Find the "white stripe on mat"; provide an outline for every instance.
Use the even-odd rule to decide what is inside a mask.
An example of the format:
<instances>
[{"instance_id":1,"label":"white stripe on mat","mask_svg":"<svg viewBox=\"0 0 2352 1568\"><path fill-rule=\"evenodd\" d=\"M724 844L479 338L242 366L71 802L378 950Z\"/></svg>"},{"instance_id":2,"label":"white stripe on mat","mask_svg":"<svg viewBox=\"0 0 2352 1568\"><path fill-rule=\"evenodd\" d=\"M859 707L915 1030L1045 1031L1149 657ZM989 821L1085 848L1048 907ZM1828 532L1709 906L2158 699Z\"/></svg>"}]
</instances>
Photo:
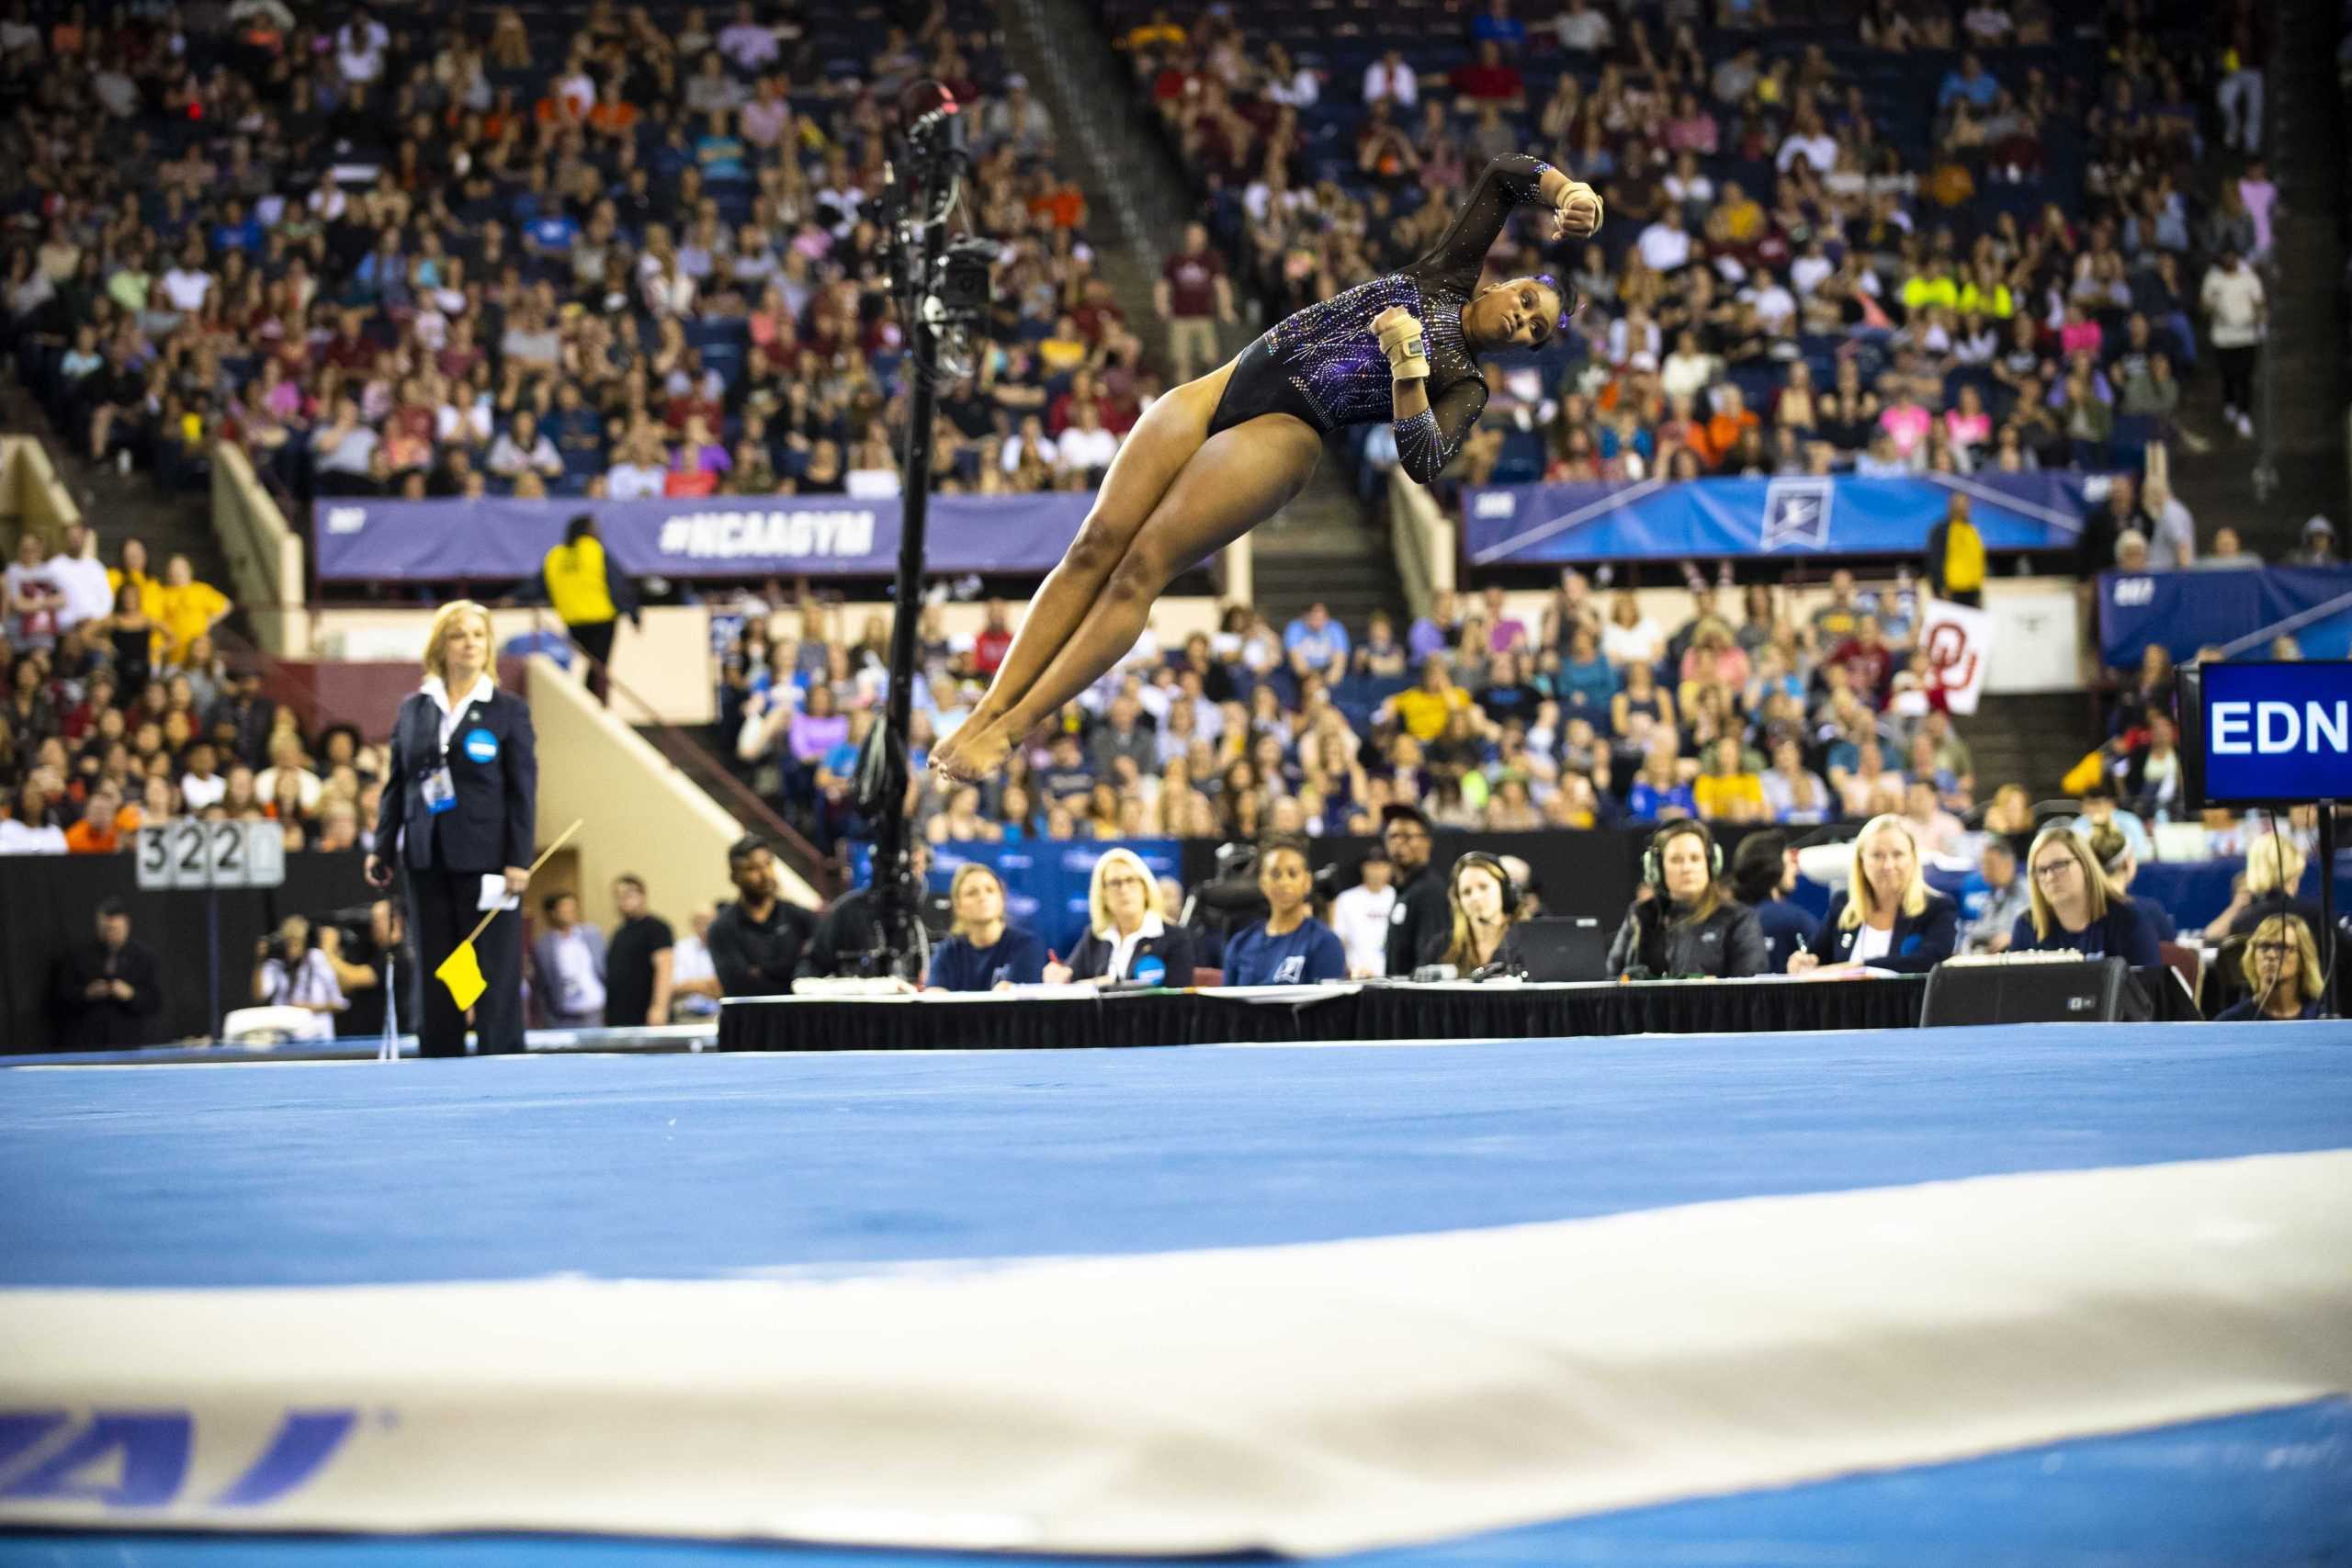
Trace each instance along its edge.
<instances>
[{"instance_id":1,"label":"white stripe on mat","mask_svg":"<svg viewBox=\"0 0 2352 1568\"><path fill-rule=\"evenodd\" d=\"M0 1408L190 1412L196 1438L189 1472L168 1506L128 1510L73 1495L9 1496L42 1461L38 1449L0 1468L0 1523L399 1531L503 1529L1145 1553L1263 1548L1306 1556L1423 1540L1657 1501L1764 1487L2301 1402L2352 1390L2352 1152L2329 1152L1738 1201L1577 1222L1275 1248L1094 1259L826 1282L539 1282L328 1290L23 1291L0 1293ZM355 1411L341 1445L260 1503L222 1504L290 1411Z\"/></svg>"}]
</instances>

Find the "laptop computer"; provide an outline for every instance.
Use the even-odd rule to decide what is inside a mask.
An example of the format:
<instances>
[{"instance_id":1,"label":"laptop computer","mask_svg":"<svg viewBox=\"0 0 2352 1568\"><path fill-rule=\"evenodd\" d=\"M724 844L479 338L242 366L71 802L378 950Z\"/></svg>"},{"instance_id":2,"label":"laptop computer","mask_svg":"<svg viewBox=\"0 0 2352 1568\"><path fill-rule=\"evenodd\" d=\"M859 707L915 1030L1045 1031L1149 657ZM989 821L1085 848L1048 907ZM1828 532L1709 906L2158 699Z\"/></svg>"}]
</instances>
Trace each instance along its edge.
<instances>
[{"instance_id":1,"label":"laptop computer","mask_svg":"<svg viewBox=\"0 0 2352 1568\"><path fill-rule=\"evenodd\" d=\"M1607 957L1613 932L1594 917L1537 918L1521 923L1514 934L1531 981L1540 982L1600 981L1609 979Z\"/></svg>"}]
</instances>

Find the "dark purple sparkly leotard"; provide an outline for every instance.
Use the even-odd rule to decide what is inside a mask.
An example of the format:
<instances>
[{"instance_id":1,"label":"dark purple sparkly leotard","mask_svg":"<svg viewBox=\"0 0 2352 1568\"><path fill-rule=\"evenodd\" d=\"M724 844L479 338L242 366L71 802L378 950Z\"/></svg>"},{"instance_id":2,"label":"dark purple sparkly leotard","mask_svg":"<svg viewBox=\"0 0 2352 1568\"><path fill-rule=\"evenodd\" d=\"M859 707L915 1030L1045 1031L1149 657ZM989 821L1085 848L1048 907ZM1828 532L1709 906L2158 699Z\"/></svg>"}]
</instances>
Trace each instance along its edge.
<instances>
[{"instance_id":1,"label":"dark purple sparkly leotard","mask_svg":"<svg viewBox=\"0 0 2352 1568\"><path fill-rule=\"evenodd\" d=\"M1374 279L1287 317L1253 343L1238 359L1208 428L1211 434L1269 412L1290 412L1326 435L1345 426L1393 421L1392 371L1371 324L1387 308L1401 305L1421 321L1430 367L1430 411L1394 425L1400 464L1413 480L1427 485L1446 467L1482 412L1488 395L1481 368L1462 334L1461 313L1477 286L1487 255L1514 207L1540 199L1541 177L1551 164L1516 153L1491 162L1438 246L1401 273Z\"/></svg>"}]
</instances>

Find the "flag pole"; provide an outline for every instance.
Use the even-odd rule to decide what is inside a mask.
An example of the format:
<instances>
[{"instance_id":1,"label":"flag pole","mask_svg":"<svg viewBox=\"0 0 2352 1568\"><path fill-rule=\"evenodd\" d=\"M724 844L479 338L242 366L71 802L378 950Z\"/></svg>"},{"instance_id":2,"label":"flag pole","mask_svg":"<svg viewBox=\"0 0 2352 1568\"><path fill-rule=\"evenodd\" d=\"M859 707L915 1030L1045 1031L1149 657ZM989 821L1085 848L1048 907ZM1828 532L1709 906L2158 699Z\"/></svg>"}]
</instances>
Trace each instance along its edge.
<instances>
[{"instance_id":1,"label":"flag pole","mask_svg":"<svg viewBox=\"0 0 2352 1568\"><path fill-rule=\"evenodd\" d=\"M536 859L526 874L526 879L537 873L585 823L583 819L577 819L563 830ZM488 926L503 908L503 899L485 913L460 946L469 945L480 938Z\"/></svg>"}]
</instances>

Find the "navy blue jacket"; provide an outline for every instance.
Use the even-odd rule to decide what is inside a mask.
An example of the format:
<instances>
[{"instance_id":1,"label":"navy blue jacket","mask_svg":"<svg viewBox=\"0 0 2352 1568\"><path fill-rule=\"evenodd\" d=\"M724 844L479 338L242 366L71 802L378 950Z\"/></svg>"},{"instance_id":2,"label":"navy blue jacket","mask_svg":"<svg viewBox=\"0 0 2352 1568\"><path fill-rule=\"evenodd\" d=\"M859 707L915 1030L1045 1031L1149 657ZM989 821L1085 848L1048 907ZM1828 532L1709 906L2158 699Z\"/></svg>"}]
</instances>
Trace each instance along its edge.
<instances>
[{"instance_id":1,"label":"navy blue jacket","mask_svg":"<svg viewBox=\"0 0 2352 1568\"><path fill-rule=\"evenodd\" d=\"M1901 973L1924 973L1952 954L1957 942L1957 902L1951 897L1930 889L1926 908L1917 919L1904 914L1898 906L1887 953L1867 961L1869 966ZM1848 891L1840 890L1833 897L1814 950L1824 964L1850 961L1861 928L1842 928L1838 924L1849 904Z\"/></svg>"},{"instance_id":2,"label":"navy blue jacket","mask_svg":"<svg viewBox=\"0 0 2352 1568\"><path fill-rule=\"evenodd\" d=\"M1810 951L1818 952L1816 927L1812 916L1797 904L1782 897L1763 899L1751 905L1765 936L1767 951L1766 975L1783 975L1801 938Z\"/></svg>"},{"instance_id":3,"label":"navy blue jacket","mask_svg":"<svg viewBox=\"0 0 2352 1568\"><path fill-rule=\"evenodd\" d=\"M2171 914L2159 904L2144 897L2135 897L2132 900L2141 915L2150 927L2159 943L2178 941L2177 925Z\"/></svg>"},{"instance_id":4,"label":"navy blue jacket","mask_svg":"<svg viewBox=\"0 0 2352 1568\"><path fill-rule=\"evenodd\" d=\"M2012 951L2055 951L2071 949L2091 958L2111 956L2122 958L2135 967L2154 967L2162 962L2155 931L2129 898L2110 897L2107 915L2080 932L2069 933L2062 927L2054 927L2047 940L2035 937L2030 911L2020 915L2012 931Z\"/></svg>"},{"instance_id":5,"label":"navy blue jacket","mask_svg":"<svg viewBox=\"0 0 2352 1568\"><path fill-rule=\"evenodd\" d=\"M1295 931L1281 936L1269 935L1264 920L1254 923L1227 942L1222 976L1227 986L1310 984L1346 978L1347 967L1344 947L1334 931L1310 916Z\"/></svg>"},{"instance_id":6,"label":"navy blue jacket","mask_svg":"<svg viewBox=\"0 0 2352 1568\"><path fill-rule=\"evenodd\" d=\"M1178 988L1193 986L1196 960L1192 933L1183 926L1168 921L1159 936L1142 938L1136 946L1128 966L1127 980L1146 979L1154 984ZM1086 979L1106 975L1115 944L1089 929L1068 961L1074 979Z\"/></svg>"},{"instance_id":7,"label":"navy blue jacket","mask_svg":"<svg viewBox=\"0 0 2352 1568\"><path fill-rule=\"evenodd\" d=\"M2260 996L2249 996L2216 1015L2212 1021L2276 1021L2259 1010ZM2305 1003L2295 1017L2305 1021L2320 1017L2320 1005L2315 999Z\"/></svg>"},{"instance_id":8,"label":"navy blue jacket","mask_svg":"<svg viewBox=\"0 0 2352 1568\"><path fill-rule=\"evenodd\" d=\"M495 688L488 700L471 703L452 733L447 757L456 797L453 807L436 816L427 809L423 783L442 761L439 706L421 690L404 699L395 721L390 745L390 770L381 793L376 852L390 863L398 842L400 860L412 868L484 873L531 865L536 852L536 740L528 706L518 695Z\"/></svg>"},{"instance_id":9,"label":"navy blue jacket","mask_svg":"<svg viewBox=\"0 0 2352 1568\"><path fill-rule=\"evenodd\" d=\"M1018 985L1040 984L1048 954L1042 939L1027 930L1008 924L994 945L980 949L963 936L951 936L933 951L927 984L933 987L955 992L982 992L991 990L1000 980Z\"/></svg>"}]
</instances>

